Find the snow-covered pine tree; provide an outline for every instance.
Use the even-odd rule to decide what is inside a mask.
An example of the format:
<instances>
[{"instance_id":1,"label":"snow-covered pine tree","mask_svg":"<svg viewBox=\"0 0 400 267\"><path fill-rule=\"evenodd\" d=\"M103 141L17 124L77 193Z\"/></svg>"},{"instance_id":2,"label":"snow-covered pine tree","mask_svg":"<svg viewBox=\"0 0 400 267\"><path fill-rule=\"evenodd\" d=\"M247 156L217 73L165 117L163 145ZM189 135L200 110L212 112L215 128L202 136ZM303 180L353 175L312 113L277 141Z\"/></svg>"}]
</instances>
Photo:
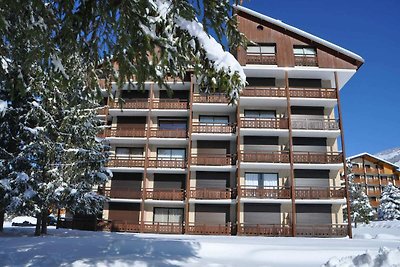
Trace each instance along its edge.
<instances>
[{"instance_id":1,"label":"snow-covered pine tree","mask_svg":"<svg viewBox=\"0 0 400 267\"><path fill-rule=\"evenodd\" d=\"M399 220L400 218L400 189L393 185L393 184L390 183L386 186L385 186L381 194L379 209L378 214L379 214L379 218L383 220L395 220L395 219Z\"/></svg>"}]
</instances>

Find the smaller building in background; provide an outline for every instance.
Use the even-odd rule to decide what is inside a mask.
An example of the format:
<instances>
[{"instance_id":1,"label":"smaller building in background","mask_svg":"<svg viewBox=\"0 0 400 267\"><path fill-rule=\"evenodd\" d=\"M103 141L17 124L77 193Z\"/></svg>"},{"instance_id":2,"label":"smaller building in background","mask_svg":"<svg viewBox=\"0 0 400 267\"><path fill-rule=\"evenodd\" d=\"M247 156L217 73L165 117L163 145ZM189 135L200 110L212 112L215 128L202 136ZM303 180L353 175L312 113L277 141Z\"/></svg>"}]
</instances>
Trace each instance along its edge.
<instances>
[{"instance_id":1,"label":"smaller building in background","mask_svg":"<svg viewBox=\"0 0 400 267\"><path fill-rule=\"evenodd\" d=\"M365 189L366 194L369 198L371 206L376 210L379 206L379 200L384 187L389 183L391 183L399 188L400 184L399 178L400 174L399 166L375 156L365 152L360 154L352 156L348 158L352 165L352 172L354 175L354 183L358 183L362 185Z\"/></svg>"}]
</instances>

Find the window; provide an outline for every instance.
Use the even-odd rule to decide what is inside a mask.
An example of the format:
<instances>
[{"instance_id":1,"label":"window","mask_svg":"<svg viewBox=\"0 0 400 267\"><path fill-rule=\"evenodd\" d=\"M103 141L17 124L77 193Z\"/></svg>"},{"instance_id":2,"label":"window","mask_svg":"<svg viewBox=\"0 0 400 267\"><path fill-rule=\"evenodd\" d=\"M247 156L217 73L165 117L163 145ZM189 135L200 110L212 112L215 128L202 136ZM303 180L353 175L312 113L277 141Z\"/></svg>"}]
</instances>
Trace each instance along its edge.
<instances>
[{"instance_id":1,"label":"window","mask_svg":"<svg viewBox=\"0 0 400 267\"><path fill-rule=\"evenodd\" d=\"M200 115L199 118L200 124L218 124L227 125L229 122L229 117L227 116L206 116Z\"/></svg>"},{"instance_id":2,"label":"window","mask_svg":"<svg viewBox=\"0 0 400 267\"><path fill-rule=\"evenodd\" d=\"M247 48L247 53L250 54L255 54L260 55L258 54L269 55L275 55L275 45L265 45L253 46L249 45Z\"/></svg>"},{"instance_id":3,"label":"window","mask_svg":"<svg viewBox=\"0 0 400 267\"><path fill-rule=\"evenodd\" d=\"M154 208L154 222L157 223L179 223L179 224L183 222L183 209L173 208Z\"/></svg>"},{"instance_id":4,"label":"window","mask_svg":"<svg viewBox=\"0 0 400 267\"><path fill-rule=\"evenodd\" d=\"M244 112L244 116L247 118L275 118L276 116L276 112L272 110L245 110Z\"/></svg>"},{"instance_id":5,"label":"window","mask_svg":"<svg viewBox=\"0 0 400 267\"><path fill-rule=\"evenodd\" d=\"M164 149L159 148L157 151L157 157L160 159L185 159L185 149L168 149L162 148Z\"/></svg>"},{"instance_id":6,"label":"window","mask_svg":"<svg viewBox=\"0 0 400 267\"><path fill-rule=\"evenodd\" d=\"M245 173L245 186L250 187L257 188L270 187L274 187L278 186L278 174L276 173Z\"/></svg>"},{"instance_id":7,"label":"window","mask_svg":"<svg viewBox=\"0 0 400 267\"><path fill-rule=\"evenodd\" d=\"M144 148L126 147L116 147L116 149L115 151L117 156L120 157L143 157Z\"/></svg>"},{"instance_id":8,"label":"window","mask_svg":"<svg viewBox=\"0 0 400 267\"><path fill-rule=\"evenodd\" d=\"M312 47L300 47L296 46L293 48L294 54L295 56L310 57L315 57L316 55L316 49Z\"/></svg>"},{"instance_id":9,"label":"window","mask_svg":"<svg viewBox=\"0 0 400 267\"><path fill-rule=\"evenodd\" d=\"M186 130L187 126L187 124L186 120L170 119L159 119L158 123L159 125L159 129L162 130Z\"/></svg>"}]
</instances>

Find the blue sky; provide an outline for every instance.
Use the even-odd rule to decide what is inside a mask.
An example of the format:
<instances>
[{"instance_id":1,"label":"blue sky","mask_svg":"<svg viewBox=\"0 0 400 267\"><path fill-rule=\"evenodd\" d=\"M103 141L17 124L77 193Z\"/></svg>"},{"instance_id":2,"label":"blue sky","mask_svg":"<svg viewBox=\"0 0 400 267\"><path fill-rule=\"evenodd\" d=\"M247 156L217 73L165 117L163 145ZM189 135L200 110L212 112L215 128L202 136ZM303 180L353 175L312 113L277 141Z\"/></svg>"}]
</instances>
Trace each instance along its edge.
<instances>
[{"instance_id":1,"label":"blue sky","mask_svg":"<svg viewBox=\"0 0 400 267\"><path fill-rule=\"evenodd\" d=\"M301 1L297 0L256 0L248 1L244 0L242 5L301 29L356 53L365 58L365 63L341 91L341 97L346 149L347 156L363 152L376 153L389 148L400 146L400 15L400 0L338 0L332 1L310 0Z\"/></svg>"}]
</instances>

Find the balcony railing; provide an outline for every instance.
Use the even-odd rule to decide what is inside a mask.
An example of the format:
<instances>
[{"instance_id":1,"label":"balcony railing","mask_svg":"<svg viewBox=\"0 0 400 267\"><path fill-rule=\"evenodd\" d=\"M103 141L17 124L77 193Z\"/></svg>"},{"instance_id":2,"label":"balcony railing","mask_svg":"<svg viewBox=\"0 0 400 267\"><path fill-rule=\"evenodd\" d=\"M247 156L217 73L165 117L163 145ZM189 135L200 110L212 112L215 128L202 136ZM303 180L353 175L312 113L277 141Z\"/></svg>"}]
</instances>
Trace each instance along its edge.
<instances>
[{"instance_id":1,"label":"balcony railing","mask_svg":"<svg viewBox=\"0 0 400 267\"><path fill-rule=\"evenodd\" d=\"M235 133L236 128L236 124L220 124L200 123L193 123L192 126L192 132L195 133L201 133L220 134L226 134Z\"/></svg>"},{"instance_id":2,"label":"balcony railing","mask_svg":"<svg viewBox=\"0 0 400 267\"><path fill-rule=\"evenodd\" d=\"M335 99L337 98L336 89L328 88L290 88L289 93L290 91L290 97L295 98L320 98Z\"/></svg>"},{"instance_id":3,"label":"balcony railing","mask_svg":"<svg viewBox=\"0 0 400 267\"><path fill-rule=\"evenodd\" d=\"M187 227L187 233L193 234L214 235L230 235L231 233L232 228L230 223L226 223L228 224L211 225L205 224L189 224Z\"/></svg>"},{"instance_id":4,"label":"balcony railing","mask_svg":"<svg viewBox=\"0 0 400 267\"><path fill-rule=\"evenodd\" d=\"M378 207L380 204L378 200L370 200L370 203L372 207Z\"/></svg>"},{"instance_id":5,"label":"balcony railing","mask_svg":"<svg viewBox=\"0 0 400 267\"><path fill-rule=\"evenodd\" d=\"M355 183L365 183L365 179L363 178L354 178L353 181Z\"/></svg>"},{"instance_id":6,"label":"balcony railing","mask_svg":"<svg viewBox=\"0 0 400 267\"><path fill-rule=\"evenodd\" d=\"M140 223L138 222L125 221L119 220L115 220L117 221L111 221L111 225L110 228L111 231L122 232L140 232Z\"/></svg>"},{"instance_id":7,"label":"balcony railing","mask_svg":"<svg viewBox=\"0 0 400 267\"><path fill-rule=\"evenodd\" d=\"M339 124L337 120L333 119L310 119L306 118L304 119L292 119L291 124L292 122L292 127L293 129L312 130L338 130L339 128Z\"/></svg>"},{"instance_id":8,"label":"balcony railing","mask_svg":"<svg viewBox=\"0 0 400 267\"><path fill-rule=\"evenodd\" d=\"M196 103L221 103L228 104L229 102L229 100L225 94L209 94L205 95L201 94L195 94L193 97L193 102Z\"/></svg>"},{"instance_id":9,"label":"balcony railing","mask_svg":"<svg viewBox=\"0 0 400 267\"><path fill-rule=\"evenodd\" d=\"M264 87L266 88L260 87L247 87L242 91L241 96L246 97L286 97L286 92L284 88L270 88Z\"/></svg>"},{"instance_id":10,"label":"balcony railing","mask_svg":"<svg viewBox=\"0 0 400 267\"><path fill-rule=\"evenodd\" d=\"M113 198L130 199L141 199L142 197L142 193L140 188L130 188L118 187L112 186L111 188L109 187L104 188L100 189L100 193L107 197Z\"/></svg>"},{"instance_id":11,"label":"balcony railing","mask_svg":"<svg viewBox=\"0 0 400 267\"><path fill-rule=\"evenodd\" d=\"M276 59L276 55L274 54L247 54L246 57L246 64L254 64L271 65L275 65L277 64Z\"/></svg>"},{"instance_id":12,"label":"balcony railing","mask_svg":"<svg viewBox=\"0 0 400 267\"><path fill-rule=\"evenodd\" d=\"M366 173L371 174L379 174L379 170L375 168L365 168Z\"/></svg>"},{"instance_id":13,"label":"balcony railing","mask_svg":"<svg viewBox=\"0 0 400 267\"><path fill-rule=\"evenodd\" d=\"M149 167L152 168L179 168L181 169L186 168L186 161L185 159L181 159L157 158L149 158Z\"/></svg>"},{"instance_id":14,"label":"balcony railing","mask_svg":"<svg viewBox=\"0 0 400 267\"><path fill-rule=\"evenodd\" d=\"M371 178L367 179L367 183L373 185L379 185L379 179L369 179Z\"/></svg>"},{"instance_id":15,"label":"balcony railing","mask_svg":"<svg viewBox=\"0 0 400 267\"><path fill-rule=\"evenodd\" d=\"M156 222L144 222L143 229L145 233L149 233L166 234L182 234L184 228L182 223L176 223Z\"/></svg>"},{"instance_id":16,"label":"balcony railing","mask_svg":"<svg viewBox=\"0 0 400 267\"><path fill-rule=\"evenodd\" d=\"M316 56L307 56L295 55L295 65L298 66L318 66L318 61Z\"/></svg>"},{"instance_id":17,"label":"balcony railing","mask_svg":"<svg viewBox=\"0 0 400 267\"><path fill-rule=\"evenodd\" d=\"M246 162L270 163L289 163L289 152L285 151L269 152L260 152L242 151L241 154L241 161Z\"/></svg>"},{"instance_id":18,"label":"balcony railing","mask_svg":"<svg viewBox=\"0 0 400 267\"><path fill-rule=\"evenodd\" d=\"M188 103L186 100L176 99L157 99L159 100L154 100L154 102L152 104L152 108L155 109L177 109L184 110L188 108Z\"/></svg>"},{"instance_id":19,"label":"balcony railing","mask_svg":"<svg viewBox=\"0 0 400 267\"><path fill-rule=\"evenodd\" d=\"M214 166L219 166L234 165L236 162L236 156L231 154L224 155L208 154L204 154L198 155L194 154L191 158L191 164L193 165Z\"/></svg>"},{"instance_id":20,"label":"balcony railing","mask_svg":"<svg viewBox=\"0 0 400 267\"><path fill-rule=\"evenodd\" d=\"M97 108L96 110L98 115L106 115L107 108L105 107L100 107L102 108Z\"/></svg>"},{"instance_id":21,"label":"balcony railing","mask_svg":"<svg viewBox=\"0 0 400 267\"><path fill-rule=\"evenodd\" d=\"M269 236L273 237L286 236L291 236L291 227L287 225L273 224L247 224L241 223L238 227L238 233L242 235L255 236Z\"/></svg>"},{"instance_id":22,"label":"balcony railing","mask_svg":"<svg viewBox=\"0 0 400 267\"><path fill-rule=\"evenodd\" d=\"M167 189L162 188L164 189L145 189L145 199L162 200L183 200L184 198L184 190L179 188Z\"/></svg>"},{"instance_id":23,"label":"balcony railing","mask_svg":"<svg viewBox=\"0 0 400 267\"><path fill-rule=\"evenodd\" d=\"M121 109L119 108L126 109L148 109L149 107L149 100L147 99L125 99L125 103L122 103L122 106L120 103L116 102L111 102L110 104L110 108L117 109Z\"/></svg>"},{"instance_id":24,"label":"balcony railing","mask_svg":"<svg viewBox=\"0 0 400 267\"><path fill-rule=\"evenodd\" d=\"M108 137L146 137L146 130L141 128L117 128L115 129L105 129L105 136Z\"/></svg>"},{"instance_id":25,"label":"balcony railing","mask_svg":"<svg viewBox=\"0 0 400 267\"><path fill-rule=\"evenodd\" d=\"M347 236L347 229L348 231L347 225L339 224L329 224L325 225L297 225L296 228L296 236L317 237L343 237Z\"/></svg>"},{"instance_id":26,"label":"balcony railing","mask_svg":"<svg viewBox=\"0 0 400 267\"><path fill-rule=\"evenodd\" d=\"M189 196L190 198L203 199L230 199L234 197L235 197L233 190L230 188L221 189L217 188L191 188L190 191Z\"/></svg>"},{"instance_id":27,"label":"balcony railing","mask_svg":"<svg viewBox=\"0 0 400 267\"><path fill-rule=\"evenodd\" d=\"M144 163L145 161L144 157L132 156L115 156L115 155L112 157L110 157L108 163L107 161L107 166L110 167L144 167Z\"/></svg>"},{"instance_id":28,"label":"balcony railing","mask_svg":"<svg viewBox=\"0 0 400 267\"><path fill-rule=\"evenodd\" d=\"M379 190L368 190L367 193L368 196L373 196L380 197L381 193L381 191Z\"/></svg>"},{"instance_id":29,"label":"balcony railing","mask_svg":"<svg viewBox=\"0 0 400 267\"><path fill-rule=\"evenodd\" d=\"M187 130L185 129L166 129L152 128L150 133L150 137L165 138L186 138L187 136Z\"/></svg>"},{"instance_id":30,"label":"balcony railing","mask_svg":"<svg viewBox=\"0 0 400 267\"><path fill-rule=\"evenodd\" d=\"M341 187L328 187L324 188L310 187L295 187L295 191L296 199L338 199L345 198L345 189Z\"/></svg>"},{"instance_id":31,"label":"balcony railing","mask_svg":"<svg viewBox=\"0 0 400 267\"><path fill-rule=\"evenodd\" d=\"M241 118L241 127L244 128L258 128L279 129L288 129L288 120L285 118L269 118L271 119L263 118L249 118L243 117L245 118Z\"/></svg>"},{"instance_id":32,"label":"balcony railing","mask_svg":"<svg viewBox=\"0 0 400 267\"><path fill-rule=\"evenodd\" d=\"M290 192L290 188L286 187L272 186L265 186L261 188L257 188L249 186L244 186L239 189L239 193L241 197L246 198L267 199L289 199L291 195Z\"/></svg>"},{"instance_id":33,"label":"balcony railing","mask_svg":"<svg viewBox=\"0 0 400 267\"><path fill-rule=\"evenodd\" d=\"M326 164L330 164L343 163L342 153L336 152L328 152L324 153L314 152L294 152L294 163L305 163Z\"/></svg>"},{"instance_id":34,"label":"balcony railing","mask_svg":"<svg viewBox=\"0 0 400 267\"><path fill-rule=\"evenodd\" d=\"M352 167L351 169L352 173L354 173L363 174L364 172L364 168Z\"/></svg>"}]
</instances>

